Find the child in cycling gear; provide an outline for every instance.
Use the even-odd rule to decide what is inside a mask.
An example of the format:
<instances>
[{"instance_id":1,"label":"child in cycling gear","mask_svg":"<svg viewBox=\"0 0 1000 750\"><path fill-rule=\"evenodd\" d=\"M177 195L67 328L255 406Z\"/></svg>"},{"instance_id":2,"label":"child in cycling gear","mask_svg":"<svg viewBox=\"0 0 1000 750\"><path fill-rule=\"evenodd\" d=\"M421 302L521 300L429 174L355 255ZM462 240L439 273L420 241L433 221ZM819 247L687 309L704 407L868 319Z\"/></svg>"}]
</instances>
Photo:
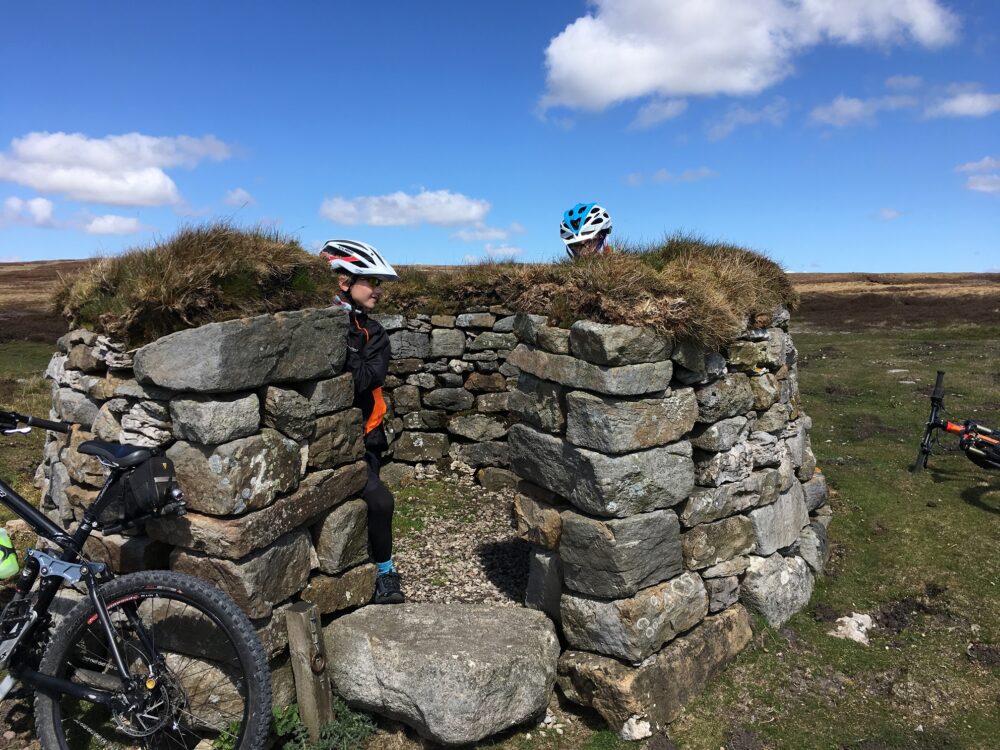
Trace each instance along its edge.
<instances>
[{"instance_id":1,"label":"child in cycling gear","mask_svg":"<svg viewBox=\"0 0 1000 750\"><path fill-rule=\"evenodd\" d=\"M607 210L595 203L584 204L579 203L564 213L560 228L560 234L570 258L611 252L606 242L612 228L612 220Z\"/></svg>"},{"instance_id":2,"label":"child in cycling gear","mask_svg":"<svg viewBox=\"0 0 1000 750\"><path fill-rule=\"evenodd\" d=\"M347 340L346 367L353 375L355 387L354 405L361 409L364 422L365 459L368 467L368 477L362 495L368 506L369 539L377 569L375 604L401 604L405 599L402 591L401 580L392 559L391 521L394 509L394 496L380 479L381 455L389 446L382 422L387 410L381 387L387 376L391 352L389 338L383 327L368 316L380 300L382 280L398 280L398 275L375 248L365 243L349 240L329 240L320 253L338 274L340 291L334 302L349 311L349 326Z\"/></svg>"}]
</instances>

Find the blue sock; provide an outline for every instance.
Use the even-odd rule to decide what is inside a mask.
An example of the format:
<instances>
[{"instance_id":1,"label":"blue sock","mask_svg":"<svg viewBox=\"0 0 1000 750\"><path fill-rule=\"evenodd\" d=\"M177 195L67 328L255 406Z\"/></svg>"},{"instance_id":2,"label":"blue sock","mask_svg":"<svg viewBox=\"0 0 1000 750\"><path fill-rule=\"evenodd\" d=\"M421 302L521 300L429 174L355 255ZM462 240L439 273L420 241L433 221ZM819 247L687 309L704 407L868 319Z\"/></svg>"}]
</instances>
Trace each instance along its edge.
<instances>
[{"instance_id":1,"label":"blue sock","mask_svg":"<svg viewBox=\"0 0 1000 750\"><path fill-rule=\"evenodd\" d=\"M391 572L395 572L395 566L391 558L384 562L377 562L377 575L382 575Z\"/></svg>"}]
</instances>

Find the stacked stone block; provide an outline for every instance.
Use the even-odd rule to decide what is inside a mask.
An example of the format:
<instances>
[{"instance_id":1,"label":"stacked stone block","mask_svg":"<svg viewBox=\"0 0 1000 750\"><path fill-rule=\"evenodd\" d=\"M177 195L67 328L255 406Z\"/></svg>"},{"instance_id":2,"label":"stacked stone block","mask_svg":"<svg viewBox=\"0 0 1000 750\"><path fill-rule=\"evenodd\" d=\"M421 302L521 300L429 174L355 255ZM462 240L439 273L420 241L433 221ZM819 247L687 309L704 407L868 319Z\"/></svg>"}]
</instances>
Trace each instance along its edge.
<instances>
[{"instance_id":1,"label":"stacked stone block","mask_svg":"<svg viewBox=\"0 0 1000 750\"><path fill-rule=\"evenodd\" d=\"M105 471L95 458L74 451L81 441L94 438L161 449L173 460L187 500L187 515L148 523L144 533L92 535L87 551L119 572L167 567L206 579L228 593L251 618L273 662L276 706L294 703L284 613L295 600L314 601L326 619L371 600L376 569L367 560L367 505L358 496L366 481L360 410L352 408L354 393L351 375L341 373L345 357L346 314L338 309L291 312L212 324L170 335L132 352L88 331L73 331L62 338L47 370L53 388L53 417L82 425L68 437L50 433L36 481L43 492L43 510L61 524L76 524L104 481Z\"/></svg>"},{"instance_id":2,"label":"stacked stone block","mask_svg":"<svg viewBox=\"0 0 1000 750\"><path fill-rule=\"evenodd\" d=\"M805 604L827 558L826 529L830 517L825 484L809 445L810 421L799 407L795 350L786 329L787 312L778 309L769 328L747 331L721 352L707 351L646 329L579 321L568 331L547 327L545 319L519 314L513 327L520 342L507 361L522 371L509 400L513 423L508 434L512 465L520 479L514 511L519 534L534 546L525 604L544 611L559 623L568 648L561 657L559 683L568 698L596 709L626 738L638 739L666 726L724 663L747 645L751 636L749 609L777 627Z\"/></svg>"},{"instance_id":3,"label":"stacked stone block","mask_svg":"<svg viewBox=\"0 0 1000 750\"><path fill-rule=\"evenodd\" d=\"M506 360L518 341L513 332L514 314L500 306L472 308L457 315L375 315L389 334L393 355L384 389L390 409L391 461L383 469L383 478L394 484L415 477L417 465L436 464L448 469L468 467L483 485L493 490L514 485L506 439L508 428L508 394L520 372Z\"/></svg>"}]
</instances>

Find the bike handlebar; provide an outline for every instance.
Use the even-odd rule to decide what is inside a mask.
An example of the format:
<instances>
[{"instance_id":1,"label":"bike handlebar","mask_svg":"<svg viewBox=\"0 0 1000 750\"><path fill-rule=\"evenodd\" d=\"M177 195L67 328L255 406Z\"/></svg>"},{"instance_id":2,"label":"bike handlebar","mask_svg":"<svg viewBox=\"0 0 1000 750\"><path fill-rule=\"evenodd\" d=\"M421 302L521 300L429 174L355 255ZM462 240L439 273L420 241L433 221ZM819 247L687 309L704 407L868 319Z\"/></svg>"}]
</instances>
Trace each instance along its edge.
<instances>
[{"instance_id":1,"label":"bike handlebar","mask_svg":"<svg viewBox=\"0 0 1000 750\"><path fill-rule=\"evenodd\" d=\"M932 400L939 403L943 400L944 391L943 386L943 381L945 373L944 371L938 370L937 372L935 385L931 395Z\"/></svg>"},{"instance_id":2,"label":"bike handlebar","mask_svg":"<svg viewBox=\"0 0 1000 750\"><path fill-rule=\"evenodd\" d=\"M0 412L0 422L8 422L15 426L19 423L56 432L65 433L69 433L74 425L70 423L58 421L53 421L27 415L22 415L16 412L11 411L7 412Z\"/></svg>"}]
</instances>

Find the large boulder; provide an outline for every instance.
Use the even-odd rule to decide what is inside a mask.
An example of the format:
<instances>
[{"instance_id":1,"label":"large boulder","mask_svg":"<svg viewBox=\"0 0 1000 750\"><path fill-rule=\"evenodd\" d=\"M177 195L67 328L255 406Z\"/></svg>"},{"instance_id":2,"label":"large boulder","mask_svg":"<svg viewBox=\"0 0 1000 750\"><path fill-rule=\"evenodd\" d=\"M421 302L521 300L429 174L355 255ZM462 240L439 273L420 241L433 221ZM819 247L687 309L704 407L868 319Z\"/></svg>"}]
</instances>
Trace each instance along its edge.
<instances>
[{"instance_id":1,"label":"large boulder","mask_svg":"<svg viewBox=\"0 0 1000 750\"><path fill-rule=\"evenodd\" d=\"M670 358L673 347L673 340L671 336L658 333L652 329L621 325L610 325L587 321L578 321L570 328L570 349L575 356L595 364L615 366L662 361Z\"/></svg>"},{"instance_id":2,"label":"large boulder","mask_svg":"<svg viewBox=\"0 0 1000 750\"><path fill-rule=\"evenodd\" d=\"M677 504L688 496L694 485L694 465L692 461L690 444L684 441L644 451L616 456L610 456L575 446L563 440L521 424L511 426L508 436L511 464L521 476L569 500L579 508L594 515L624 517Z\"/></svg>"},{"instance_id":3,"label":"large boulder","mask_svg":"<svg viewBox=\"0 0 1000 750\"><path fill-rule=\"evenodd\" d=\"M324 628L329 670L334 689L351 705L407 723L430 740L451 746L472 743L543 714L554 684L559 645L552 622L540 611L482 605L409 604L392 607L366 607L337 619Z\"/></svg>"},{"instance_id":4,"label":"large boulder","mask_svg":"<svg viewBox=\"0 0 1000 750\"><path fill-rule=\"evenodd\" d=\"M778 628L808 603L814 584L814 577L805 560L797 556L784 557L776 553L768 557L752 556L750 565L741 584L740 597L746 606L766 619L772 627Z\"/></svg>"},{"instance_id":5,"label":"large boulder","mask_svg":"<svg viewBox=\"0 0 1000 750\"><path fill-rule=\"evenodd\" d=\"M209 324L167 335L139 349L135 354L134 369L138 381L181 391L226 392L255 389L267 383L303 381L332 376L343 369L346 347L347 314L339 308L326 308L262 315L255 317Z\"/></svg>"}]
</instances>

